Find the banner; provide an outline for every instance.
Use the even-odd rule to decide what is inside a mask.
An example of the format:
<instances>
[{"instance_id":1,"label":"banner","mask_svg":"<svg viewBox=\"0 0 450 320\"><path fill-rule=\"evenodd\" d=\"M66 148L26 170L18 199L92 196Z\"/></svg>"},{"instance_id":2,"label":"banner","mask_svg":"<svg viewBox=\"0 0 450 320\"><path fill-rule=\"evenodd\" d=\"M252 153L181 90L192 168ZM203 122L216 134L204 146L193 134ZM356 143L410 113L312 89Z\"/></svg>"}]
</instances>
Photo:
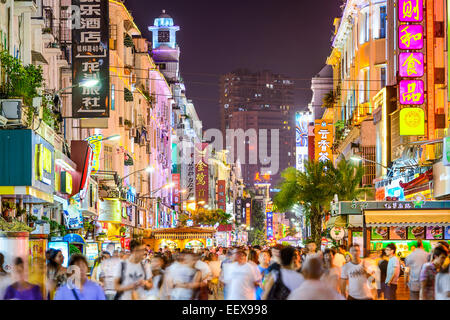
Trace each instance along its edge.
<instances>
[{"instance_id":1,"label":"banner","mask_svg":"<svg viewBox=\"0 0 450 320\"><path fill-rule=\"evenodd\" d=\"M109 107L110 103L109 94L109 0L72 0L72 8L79 8L78 12L74 9L74 16L72 28L72 80L74 85L79 85L72 88L72 114L73 118L105 118L109 117ZM93 86L81 86L82 82L97 80L100 82Z\"/></svg>"},{"instance_id":2,"label":"banner","mask_svg":"<svg viewBox=\"0 0 450 320\"><path fill-rule=\"evenodd\" d=\"M332 147L333 141L333 125L332 121L328 120L315 120L315 160L323 162L329 161L333 161Z\"/></svg>"},{"instance_id":3,"label":"banner","mask_svg":"<svg viewBox=\"0 0 450 320\"><path fill-rule=\"evenodd\" d=\"M296 113L296 169L300 171L304 171L304 164L308 159L308 126L310 121L312 117L310 113Z\"/></svg>"}]
</instances>

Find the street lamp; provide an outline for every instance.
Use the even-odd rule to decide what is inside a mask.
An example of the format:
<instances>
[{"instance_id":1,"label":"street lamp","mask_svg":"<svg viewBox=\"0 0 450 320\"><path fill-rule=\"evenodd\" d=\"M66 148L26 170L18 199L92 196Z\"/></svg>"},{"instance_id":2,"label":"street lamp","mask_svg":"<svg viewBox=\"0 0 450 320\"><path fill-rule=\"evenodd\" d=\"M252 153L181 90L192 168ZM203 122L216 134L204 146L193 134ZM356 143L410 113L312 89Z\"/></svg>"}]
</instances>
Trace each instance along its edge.
<instances>
[{"instance_id":1,"label":"street lamp","mask_svg":"<svg viewBox=\"0 0 450 320\"><path fill-rule=\"evenodd\" d=\"M367 159L363 158L359 156L352 156L350 159L357 162L362 161L373 163L382 167L386 169L390 172L393 173L393 170L390 168L380 163Z\"/></svg>"},{"instance_id":2,"label":"street lamp","mask_svg":"<svg viewBox=\"0 0 450 320\"><path fill-rule=\"evenodd\" d=\"M89 80L83 81L77 84L67 87L61 89L55 92L54 96L58 95L64 91L70 89L78 87L92 88L99 84L100 81L97 79L91 79Z\"/></svg>"},{"instance_id":3,"label":"street lamp","mask_svg":"<svg viewBox=\"0 0 450 320\"><path fill-rule=\"evenodd\" d=\"M153 172L154 170L154 168L149 166L149 167L144 168L133 172L122 178L121 177L121 181L122 181L129 177L130 176L135 174L139 172L145 171L149 173Z\"/></svg>"}]
</instances>

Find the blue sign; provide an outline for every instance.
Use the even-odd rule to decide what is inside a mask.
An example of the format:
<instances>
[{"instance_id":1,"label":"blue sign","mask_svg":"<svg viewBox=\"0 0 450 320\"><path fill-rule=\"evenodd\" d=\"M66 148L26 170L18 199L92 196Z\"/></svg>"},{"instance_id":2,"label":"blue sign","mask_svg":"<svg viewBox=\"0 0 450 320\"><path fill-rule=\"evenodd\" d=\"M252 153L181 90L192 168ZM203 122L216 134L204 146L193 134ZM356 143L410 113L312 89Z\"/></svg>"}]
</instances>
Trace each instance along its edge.
<instances>
[{"instance_id":1,"label":"blue sign","mask_svg":"<svg viewBox=\"0 0 450 320\"><path fill-rule=\"evenodd\" d=\"M266 221L267 229L266 234L267 232L267 238L269 239L273 238L273 213L271 212L266 212Z\"/></svg>"},{"instance_id":2,"label":"blue sign","mask_svg":"<svg viewBox=\"0 0 450 320\"><path fill-rule=\"evenodd\" d=\"M79 234L71 233L72 234L68 234L62 238L64 239L63 240L68 242L71 243L73 242L78 243L85 243L84 239Z\"/></svg>"}]
</instances>

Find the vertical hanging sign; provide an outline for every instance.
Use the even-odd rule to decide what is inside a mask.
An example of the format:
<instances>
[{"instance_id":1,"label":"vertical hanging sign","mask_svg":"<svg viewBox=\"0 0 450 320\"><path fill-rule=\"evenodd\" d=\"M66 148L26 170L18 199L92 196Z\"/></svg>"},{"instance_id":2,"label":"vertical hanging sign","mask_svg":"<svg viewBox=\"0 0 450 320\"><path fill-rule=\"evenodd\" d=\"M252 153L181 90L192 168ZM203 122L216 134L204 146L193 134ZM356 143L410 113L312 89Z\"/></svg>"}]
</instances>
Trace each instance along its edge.
<instances>
[{"instance_id":1,"label":"vertical hanging sign","mask_svg":"<svg viewBox=\"0 0 450 320\"><path fill-rule=\"evenodd\" d=\"M208 202L208 196L209 180L208 173L209 175L207 160L205 160L206 148L209 145L206 143L202 143L197 146L198 150L196 150L198 154L195 160L195 189L197 205L198 203L204 201L206 205Z\"/></svg>"},{"instance_id":2,"label":"vertical hanging sign","mask_svg":"<svg viewBox=\"0 0 450 320\"><path fill-rule=\"evenodd\" d=\"M315 160L322 162L333 161L332 147L333 141L333 124L331 121L321 120L315 120Z\"/></svg>"},{"instance_id":3,"label":"vertical hanging sign","mask_svg":"<svg viewBox=\"0 0 450 320\"><path fill-rule=\"evenodd\" d=\"M400 135L424 135L425 119L423 108L425 103L425 89L424 80L425 72L426 54L423 52L424 48L425 29L423 24L424 14L423 0L398 0L398 43L399 51L398 58L399 74L400 78L399 85L399 100L402 110L408 108L400 113ZM428 123L433 126L434 118L434 110L432 117L428 116ZM427 91L427 100L430 104L430 95ZM426 68L428 73L430 68Z\"/></svg>"},{"instance_id":4,"label":"vertical hanging sign","mask_svg":"<svg viewBox=\"0 0 450 320\"><path fill-rule=\"evenodd\" d=\"M109 0L72 0L73 15L72 34L72 79L74 87L72 89L72 116L75 118L100 118L109 117L109 106L110 102L109 95Z\"/></svg>"},{"instance_id":5,"label":"vertical hanging sign","mask_svg":"<svg viewBox=\"0 0 450 320\"><path fill-rule=\"evenodd\" d=\"M218 208L224 211L225 213L226 209L226 196L225 192L226 182L225 180L218 180L217 183L217 194Z\"/></svg>"}]
</instances>

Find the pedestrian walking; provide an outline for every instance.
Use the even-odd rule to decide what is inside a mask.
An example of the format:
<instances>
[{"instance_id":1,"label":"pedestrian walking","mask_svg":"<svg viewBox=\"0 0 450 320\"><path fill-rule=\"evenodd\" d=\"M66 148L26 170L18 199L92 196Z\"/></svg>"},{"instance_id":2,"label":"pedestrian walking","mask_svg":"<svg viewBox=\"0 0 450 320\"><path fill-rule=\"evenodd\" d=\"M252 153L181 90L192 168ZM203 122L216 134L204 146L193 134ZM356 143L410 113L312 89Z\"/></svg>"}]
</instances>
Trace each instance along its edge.
<instances>
[{"instance_id":1,"label":"pedestrian walking","mask_svg":"<svg viewBox=\"0 0 450 320\"><path fill-rule=\"evenodd\" d=\"M3 266L4 266L4 256L1 252L0 255L0 300L2 300L4 296L6 290L8 286L12 284L13 282L12 278L9 273L6 272Z\"/></svg>"},{"instance_id":2,"label":"pedestrian walking","mask_svg":"<svg viewBox=\"0 0 450 320\"><path fill-rule=\"evenodd\" d=\"M50 249L47 252L48 261L47 264L47 299L52 300L57 289L61 286L65 284L67 280L67 269L63 265L64 261L64 257L61 251L62 250Z\"/></svg>"},{"instance_id":3,"label":"pedestrian walking","mask_svg":"<svg viewBox=\"0 0 450 320\"><path fill-rule=\"evenodd\" d=\"M216 301L217 299L218 301L219 284L219 280L221 271L221 262L218 257L217 253L211 253L209 259L208 264L211 270L212 276L211 274L211 279L209 282L209 287L210 293Z\"/></svg>"},{"instance_id":4,"label":"pedestrian walking","mask_svg":"<svg viewBox=\"0 0 450 320\"><path fill-rule=\"evenodd\" d=\"M113 256L110 258L102 261L99 267L98 274L99 281L102 286L104 290L105 294L107 300L113 300L116 295L115 285L115 281L116 271L121 263L122 260L119 257L119 253L118 249L113 251Z\"/></svg>"},{"instance_id":5,"label":"pedestrian walking","mask_svg":"<svg viewBox=\"0 0 450 320\"><path fill-rule=\"evenodd\" d=\"M396 255L396 247L394 243L389 243L385 249L385 251L389 259L388 263L386 276L385 283L385 299L390 300L397 300L396 294L398 281L400 274L400 262Z\"/></svg>"},{"instance_id":6,"label":"pedestrian walking","mask_svg":"<svg viewBox=\"0 0 450 320\"><path fill-rule=\"evenodd\" d=\"M405 262L406 265L409 270L408 275L409 280L408 284L410 295L410 300L419 300L420 284L420 272L424 264L427 263L430 255L423 248L423 244L421 238L417 242L417 246L415 250L411 254L406 257Z\"/></svg>"},{"instance_id":7,"label":"pedestrian walking","mask_svg":"<svg viewBox=\"0 0 450 320\"><path fill-rule=\"evenodd\" d=\"M247 255L245 251L239 248L235 253L235 261L229 267L224 275L224 282L228 287L227 300L256 300L256 288L260 285L261 279L260 273L251 265L247 261Z\"/></svg>"},{"instance_id":8,"label":"pedestrian walking","mask_svg":"<svg viewBox=\"0 0 450 320\"><path fill-rule=\"evenodd\" d=\"M321 280L327 283L338 292L340 291L340 280L341 268L334 264L336 260L335 257L334 250L329 248L324 249L323 258L324 262L323 267L323 272ZM343 257L345 262L345 259L342 254L342 259ZM339 264L339 259L338 262Z\"/></svg>"},{"instance_id":9,"label":"pedestrian walking","mask_svg":"<svg viewBox=\"0 0 450 320\"><path fill-rule=\"evenodd\" d=\"M271 271L267 277L264 289L263 300L286 300L290 293L300 286L303 282L304 278L302 274L297 272L301 264L301 258L299 252L294 248L289 246L282 249L280 253L281 265L281 269Z\"/></svg>"},{"instance_id":10,"label":"pedestrian walking","mask_svg":"<svg viewBox=\"0 0 450 320\"><path fill-rule=\"evenodd\" d=\"M14 261L14 273L17 281L10 285L6 288L5 293L3 297L4 300L43 300L41 289L38 285L31 284L26 280L25 265L23 260L21 257L17 257Z\"/></svg>"},{"instance_id":11,"label":"pedestrian walking","mask_svg":"<svg viewBox=\"0 0 450 320\"><path fill-rule=\"evenodd\" d=\"M147 294L146 290L150 290L152 286L152 280L151 282L152 274L149 265L144 265L143 261L145 254L145 246L134 239L130 243L131 254L129 259L122 261L116 270L115 281L115 288L117 292L115 300L145 300Z\"/></svg>"},{"instance_id":12,"label":"pedestrian walking","mask_svg":"<svg viewBox=\"0 0 450 320\"><path fill-rule=\"evenodd\" d=\"M322 260L318 257L311 257L305 260L302 270L303 270L304 278L305 279L298 288L297 288L288 296L288 300L344 300L344 297L339 294L334 288L324 281L320 280L323 274L323 267Z\"/></svg>"},{"instance_id":13,"label":"pedestrian walking","mask_svg":"<svg viewBox=\"0 0 450 320\"><path fill-rule=\"evenodd\" d=\"M191 300L195 298L194 294L196 289L200 287L202 280L202 272L195 268L196 260L195 256L192 252L186 251L182 255L178 265L174 266L170 271L168 282L168 286L170 294L170 300Z\"/></svg>"},{"instance_id":14,"label":"pedestrian walking","mask_svg":"<svg viewBox=\"0 0 450 320\"><path fill-rule=\"evenodd\" d=\"M435 290L435 299L438 300L450 300L450 274L449 270L450 260L450 256L447 256L446 260L445 261L441 267L439 272L436 277Z\"/></svg>"},{"instance_id":15,"label":"pedestrian walking","mask_svg":"<svg viewBox=\"0 0 450 320\"><path fill-rule=\"evenodd\" d=\"M257 288L257 293L256 291L257 299L257 300L261 300L262 299L262 295L264 291L263 289L265 285L266 279L266 277L269 273L270 253L270 251L266 250L262 251L261 251L258 257L259 265L258 264L258 269L261 275L261 286Z\"/></svg>"},{"instance_id":16,"label":"pedestrian walking","mask_svg":"<svg viewBox=\"0 0 450 320\"><path fill-rule=\"evenodd\" d=\"M337 252L335 254L333 258L333 265L339 268L340 268L346 263L345 256L346 251L344 246L343 245L339 245L337 248Z\"/></svg>"},{"instance_id":17,"label":"pedestrian walking","mask_svg":"<svg viewBox=\"0 0 450 320\"><path fill-rule=\"evenodd\" d=\"M75 275L70 277L70 279L62 286L57 289L54 300L106 300L104 292L102 288L98 283L88 279L87 275L89 269L87 260L82 254L73 254L70 259L69 266L70 270L75 270Z\"/></svg>"},{"instance_id":18,"label":"pedestrian walking","mask_svg":"<svg viewBox=\"0 0 450 320\"><path fill-rule=\"evenodd\" d=\"M166 265L166 259L164 255L157 254L151 258L150 264L153 277L152 278L153 285L149 292L148 296L148 300L161 300L162 296L161 295L161 289L164 282L164 277Z\"/></svg>"},{"instance_id":19,"label":"pedestrian walking","mask_svg":"<svg viewBox=\"0 0 450 320\"><path fill-rule=\"evenodd\" d=\"M389 259L387 255L385 250L383 248L380 253L380 259L378 263L378 265L380 272L380 287L377 291L377 295L378 299L382 298L386 299L386 294L385 296L386 288L386 283L385 285L386 280L388 264Z\"/></svg>"},{"instance_id":20,"label":"pedestrian walking","mask_svg":"<svg viewBox=\"0 0 450 320\"><path fill-rule=\"evenodd\" d=\"M440 269L449 254L445 246L437 246L433 251L432 257L432 261L425 263L422 267L419 278L421 283L420 292L420 300L435 300L435 284L437 273Z\"/></svg>"},{"instance_id":21,"label":"pedestrian walking","mask_svg":"<svg viewBox=\"0 0 450 320\"><path fill-rule=\"evenodd\" d=\"M367 272L360 258L361 250L358 244L353 244L350 248L350 253L352 260L348 262L342 267L341 278L341 292L344 296L346 294L348 300L372 300L373 298L371 291L368 284L368 278L373 276ZM348 287L348 293L346 292Z\"/></svg>"}]
</instances>

